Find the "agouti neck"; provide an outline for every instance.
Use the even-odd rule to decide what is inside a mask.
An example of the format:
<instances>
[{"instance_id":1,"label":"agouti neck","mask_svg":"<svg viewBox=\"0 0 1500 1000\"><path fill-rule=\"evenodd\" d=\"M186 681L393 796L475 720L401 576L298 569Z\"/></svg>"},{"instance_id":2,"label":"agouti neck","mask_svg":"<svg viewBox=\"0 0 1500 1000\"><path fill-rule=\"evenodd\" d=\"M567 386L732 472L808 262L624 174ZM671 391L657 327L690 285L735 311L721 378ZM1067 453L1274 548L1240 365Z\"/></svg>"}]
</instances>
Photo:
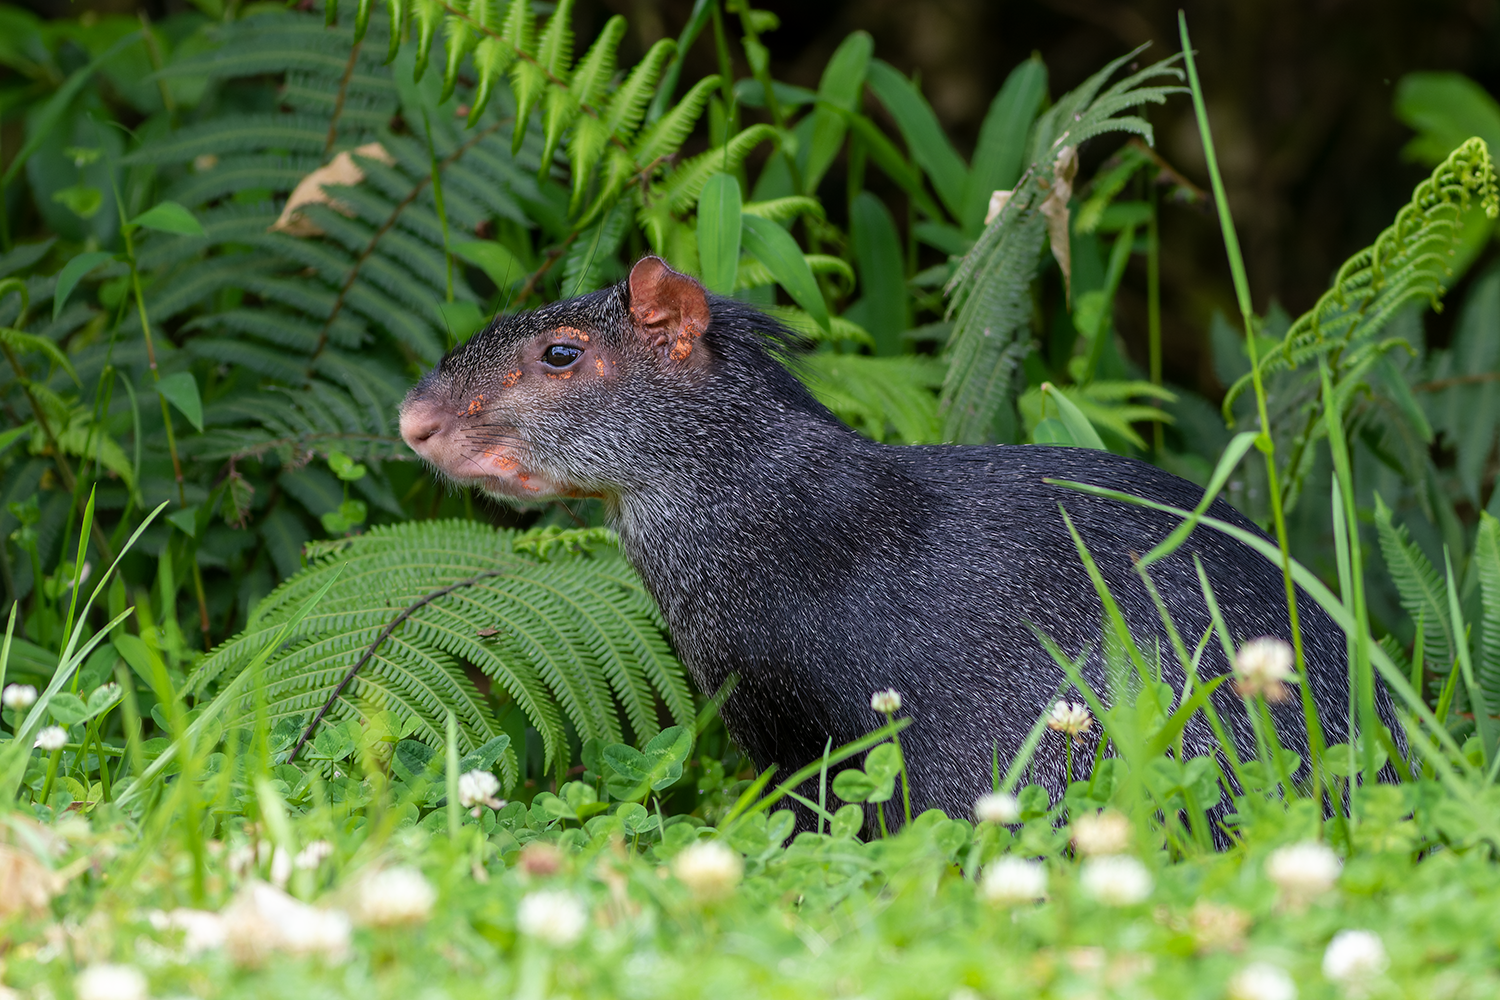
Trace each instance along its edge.
<instances>
[{"instance_id":1,"label":"agouti neck","mask_svg":"<svg viewBox=\"0 0 1500 1000\"><path fill-rule=\"evenodd\" d=\"M741 660L747 650L773 658L785 636L795 636L827 593L841 591L878 561L866 557L873 547L889 552L912 545L918 535L919 489L896 470L886 448L858 436L827 412L765 403L725 408L722 394L715 412L698 415L694 433L662 468L662 476L649 486L624 492L612 503L611 517L626 553L660 606L681 654L703 687L712 691L724 678L717 675L727 661ZM747 400L743 381L736 398Z\"/></svg>"}]
</instances>

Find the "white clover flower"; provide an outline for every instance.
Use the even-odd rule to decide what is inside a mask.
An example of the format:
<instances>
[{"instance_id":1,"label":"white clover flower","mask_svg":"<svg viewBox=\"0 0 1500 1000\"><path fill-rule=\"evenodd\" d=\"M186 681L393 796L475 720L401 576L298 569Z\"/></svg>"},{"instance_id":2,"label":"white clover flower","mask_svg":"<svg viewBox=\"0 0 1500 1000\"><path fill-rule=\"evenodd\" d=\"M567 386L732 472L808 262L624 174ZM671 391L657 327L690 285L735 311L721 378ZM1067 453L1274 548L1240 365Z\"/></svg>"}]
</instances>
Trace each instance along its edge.
<instances>
[{"instance_id":1,"label":"white clover flower","mask_svg":"<svg viewBox=\"0 0 1500 1000\"><path fill-rule=\"evenodd\" d=\"M743 875L743 861L740 854L718 841L700 841L692 844L677 854L672 861L672 873L690 889L695 898L706 901L721 898L730 894Z\"/></svg>"},{"instance_id":2,"label":"white clover flower","mask_svg":"<svg viewBox=\"0 0 1500 1000\"><path fill-rule=\"evenodd\" d=\"M271 882L279 888L285 888L291 876L293 867L293 860L285 849L279 846L274 849L271 861L269 875Z\"/></svg>"},{"instance_id":3,"label":"white clover flower","mask_svg":"<svg viewBox=\"0 0 1500 1000\"><path fill-rule=\"evenodd\" d=\"M1295 984L1287 972L1275 965L1261 962L1248 965L1235 974L1228 984L1228 1000L1296 1000L1298 994Z\"/></svg>"},{"instance_id":4,"label":"white clover flower","mask_svg":"<svg viewBox=\"0 0 1500 1000\"><path fill-rule=\"evenodd\" d=\"M183 951L189 956L195 956L203 952L221 947L225 940L225 922L220 914L208 911L179 908L169 912L154 911L149 914L150 924L159 931L178 930L183 931Z\"/></svg>"},{"instance_id":5,"label":"white clover flower","mask_svg":"<svg viewBox=\"0 0 1500 1000\"><path fill-rule=\"evenodd\" d=\"M521 901L517 915L517 925L521 933L555 947L565 947L574 943L581 937L588 921L588 916L582 902L573 894L561 891L544 890L528 894Z\"/></svg>"},{"instance_id":6,"label":"white clover flower","mask_svg":"<svg viewBox=\"0 0 1500 1000\"><path fill-rule=\"evenodd\" d=\"M333 845L326 840L319 839L309 843L293 858L293 865L296 869L303 870L315 869L327 858L332 855L334 850Z\"/></svg>"},{"instance_id":7,"label":"white clover flower","mask_svg":"<svg viewBox=\"0 0 1500 1000\"><path fill-rule=\"evenodd\" d=\"M1092 727L1093 717L1084 704L1075 702L1059 701L1053 706L1047 720L1048 728L1065 734L1071 737L1079 735Z\"/></svg>"},{"instance_id":8,"label":"white clover flower","mask_svg":"<svg viewBox=\"0 0 1500 1000\"><path fill-rule=\"evenodd\" d=\"M975 802L974 815L981 823L1012 824L1020 822L1020 806L1015 796L1001 792L992 792L983 795Z\"/></svg>"},{"instance_id":9,"label":"white clover flower","mask_svg":"<svg viewBox=\"0 0 1500 1000\"><path fill-rule=\"evenodd\" d=\"M1351 985L1357 985L1376 977L1385 971L1390 963L1381 939L1376 933L1366 930L1341 930L1334 936L1325 953L1322 965L1323 973L1328 979Z\"/></svg>"},{"instance_id":10,"label":"white clover flower","mask_svg":"<svg viewBox=\"0 0 1500 1000\"><path fill-rule=\"evenodd\" d=\"M67 731L63 727L54 725L42 728L38 733L34 746L50 753L62 749L68 741Z\"/></svg>"},{"instance_id":11,"label":"white clover flower","mask_svg":"<svg viewBox=\"0 0 1500 1000\"><path fill-rule=\"evenodd\" d=\"M478 807L483 804L497 810L503 807L505 803L496 797L500 787L499 779L492 773L485 770L475 769L460 775L458 781L458 793L461 806L466 809L473 809L474 815L478 816Z\"/></svg>"},{"instance_id":12,"label":"white clover flower","mask_svg":"<svg viewBox=\"0 0 1500 1000\"><path fill-rule=\"evenodd\" d=\"M362 922L376 926L388 927L425 922L430 916L436 897L436 891L420 872L411 867L394 867L369 875L360 883L358 912Z\"/></svg>"},{"instance_id":13,"label":"white clover flower","mask_svg":"<svg viewBox=\"0 0 1500 1000\"><path fill-rule=\"evenodd\" d=\"M78 1000L147 1000L148 986L145 975L133 966L113 964L96 964L89 967L76 977L75 990Z\"/></svg>"},{"instance_id":14,"label":"white clover flower","mask_svg":"<svg viewBox=\"0 0 1500 1000\"><path fill-rule=\"evenodd\" d=\"M232 904L221 913L224 947L233 961L243 966L258 966L276 951L299 955L316 955L335 962L342 961L349 956L352 930L348 914L311 906L264 882L252 881L244 886Z\"/></svg>"},{"instance_id":15,"label":"white clover flower","mask_svg":"<svg viewBox=\"0 0 1500 1000\"><path fill-rule=\"evenodd\" d=\"M1341 872L1341 864L1336 854L1324 844L1313 842L1303 842L1278 848L1268 858L1265 866L1267 875L1277 886L1286 901L1294 905L1301 905L1333 888Z\"/></svg>"},{"instance_id":16,"label":"white clover flower","mask_svg":"<svg viewBox=\"0 0 1500 1000\"><path fill-rule=\"evenodd\" d=\"M1132 836L1132 827L1127 817L1115 810L1105 810L1098 813L1080 815L1072 825L1072 841L1079 854L1090 856L1103 856L1123 853L1129 848Z\"/></svg>"},{"instance_id":17,"label":"white clover flower","mask_svg":"<svg viewBox=\"0 0 1500 1000\"><path fill-rule=\"evenodd\" d=\"M27 684L7 684L0 696L0 702L6 709L23 710L31 707L37 699L37 691L34 686Z\"/></svg>"},{"instance_id":18,"label":"white clover flower","mask_svg":"<svg viewBox=\"0 0 1500 1000\"><path fill-rule=\"evenodd\" d=\"M1294 679L1292 668L1294 657L1293 648L1283 640L1271 636L1251 640L1240 647L1234 661L1235 688L1242 698L1250 699L1259 696L1271 702L1282 702L1289 696L1284 682Z\"/></svg>"},{"instance_id":19,"label":"white clover flower","mask_svg":"<svg viewBox=\"0 0 1500 1000\"><path fill-rule=\"evenodd\" d=\"M892 714L900 710L902 703L901 695L895 689L886 689L881 691L877 691L872 694L870 703L873 710L884 714Z\"/></svg>"},{"instance_id":20,"label":"white clover flower","mask_svg":"<svg viewBox=\"0 0 1500 1000\"><path fill-rule=\"evenodd\" d=\"M1153 885L1152 877L1143 864L1132 857L1120 854L1087 859L1082 868L1081 885L1086 894L1109 906L1129 906L1143 901L1150 895Z\"/></svg>"},{"instance_id":21,"label":"white clover flower","mask_svg":"<svg viewBox=\"0 0 1500 1000\"><path fill-rule=\"evenodd\" d=\"M1048 876L1045 868L1040 862L1012 856L1005 856L987 866L979 886L979 895L991 904L1002 905L1031 902L1045 897L1047 893Z\"/></svg>"}]
</instances>

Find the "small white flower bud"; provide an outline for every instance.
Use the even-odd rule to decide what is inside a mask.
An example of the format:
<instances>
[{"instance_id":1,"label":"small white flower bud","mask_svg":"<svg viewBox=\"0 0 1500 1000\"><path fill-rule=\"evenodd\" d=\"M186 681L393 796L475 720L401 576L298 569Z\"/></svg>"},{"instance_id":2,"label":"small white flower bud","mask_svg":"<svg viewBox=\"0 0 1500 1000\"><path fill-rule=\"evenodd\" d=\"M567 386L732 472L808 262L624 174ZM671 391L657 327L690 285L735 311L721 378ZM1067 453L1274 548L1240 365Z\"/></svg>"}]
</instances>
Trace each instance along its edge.
<instances>
[{"instance_id":1,"label":"small white flower bud","mask_svg":"<svg viewBox=\"0 0 1500 1000\"><path fill-rule=\"evenodd\" d=\"M885 714L892 714L900 710L902 703L901 695L893 688L872 693L870 704L873 710Z\"/></svg>"},{"instance_id":2,"label":"small white flower bud","mask_svg":"<svg viewBox=\"0 0 1500 1000\"><path fill-rule=\"evenodd\" d=\"M307 870L316 869L324 859L332 855L333 847L328 841L320 839L310 842L297 854L293 860L294 867L300 870Z\"/></svg>"},{"instance_id":3,"label":"small white flower bud","mask_svg":"<svg viewBox=\"0 0 1500 1000\"><path fill-rule=\"evenodd\" d=\"M1128 906L1142 902L1150 895L1153 885L1152 877L1141 862L1132 857L1123 855L1112 855L1088 859L1081 869L1081 885L1086 894L1107 905L1114 906Z\"/></svg>"},{"instance_id":4,"label":"small white flower bud","mask_svg":"<svg viewBox=\"0 0 1500 1000\"><path fill-rule=\"evenodd\" d=\"M1234 668L1236 691L1244 698L1249 699L1259 696L1271 702L1282 702L1289 696L1284 682L1294 679L1292 668L1294 657L1293 648L1283 640L1272 637L1264 637L1251 640L1240 647L1235 659Z\"/></svg>"},{"instance_id":5,"label":"small white flower bud","mask_svg":"<svg viewBox=\"0 0 1500 1000\"><path fill-rule=\"evenodd\" d=\"M1277 848L1268 858L1265 865L1267 875L1278 887L1285 901L1293 905L1301 905L1333 888L1341 872L1341 864L1336 854L1324 844L1313 842L1305 842Z\"/></svg>"},{"instance_id":6,"label":"small white flower bud","mask_svg":"<svg viewBox=\"0 0 1500 1000\"><path fill-rule=\"evenodd\" d=\"M34 686L27 684L10 684L5 687L3 693L0 697L0 701L6 709L23 710L30 708L37 699L37 691Z\"/></svg>"},{"instance_id":7,"label":"small white flower bud","mask_svg":"<svg viewBox=\"0 0 1500 1000\"><path fill-rule=\"evenodd\" d=\"M49 753L62 749L68 741L67 731L63 727L54 725L40 729L33 747L40 748Z\"/></svg>"},{"instance_id":8,"label":"small white flower bud","mask_svg":"<svg viewBox=\"0 0 1500 1000\"><path fill-rule=\"evenodd\" d=\"M988 902L998 905L1008 905L1030 902L1046 897L1048 877L1045 867L1039 862L1012 856L1005 856L987 866L979 886L979 894Z\"/></svg>"},{"instance_id":9,"label":"small white flower bud","mask_svg":"<svg viewBox=\"0 0 1500 1000\"><path fill-rule=\"evenodd\" d=\"M1266 963L1253 963L1243 968L1229 981L1227 993L1230 1000L1297 1000L1297 991L1295 984L1287 972L1277 966Z\"/></svg>"},{"instance_id":10,"label":"small white flower bud","mask_svg":"<svg viewBox=\"0 0 1500 1000\"><path fill-rule=\"evenodd\" d=\"M1058 701L1049 714L1046 725L1052 730L1064 733L1070 737L1076 736L1091 728L1094 719L1084 704Z\"/></svg>"},{"instance_id":11,"label":"small white flower bud","mask_svg":"<svg viewBox=\"0 0 1500 1000\"><path fill-rule=\"evenodd\" d=\"M1132 835L1131 825L1127 817L1115 810L1105 810L1098 813L1080 815L1074 822L1072 828L1072 839L1077 852L1082 855L1097 856L1120 854L1129 848Z\"/></svg>"},{"instance_id":12,"label":"small white flower bud","mask_svg":"<svg viewBox=\"0 0 1500 1000\"><path fill-rule=\"evenodd\" d=\"M95 964L86 969L75 979L75 989L78 1000L147 1000L148 986L145 975L132 966L112 964Z\"/></svg>"},{"instance_id":13,"label":"small white flower bud","mask_svg":"<svg viewBox=\"0 0 1500 1000\"><path fill-rule=\"evenodd\" d=\"M1328 946L1322 964L1323 973L1329 979L1346 984L1357 985L1377 977L1385 971L1389 963L1387 954L1379 935L1367 930L1342 930L1337 933Z\"/></svg>"},{"instance_id":14,"label":"small white flower bud","mask_svg":"<svg viewBox=\"0 0 1500 1000\"><path fill-rule=\"evenodd\" d=\"M487 805L494 809L502 808L505 803L496 797L500 787L500 782L494 774L488 771L476 769L460 775L458 782L459 801L462 807L467 809L481 805Z\"/></svg>"},{"instance_id":15,"label":"small white flower bud","mask_svg":"<svg viewBox=\"0 0 1500 1000\"><path fill-rule=\"evenodd\" d=\"M422 923L429 918L436 899L435 889L420 872L411 867L393 867L368 876L360 884L358 899L358 914L363 923L374 926L389 927Z\"/></svg>"},{"instance_id":16,"label":"small white flower bud","mask_svg":"<svg viewBox=\"0 0 1500 1000\"><path fill-rule=\"evenodd\" d=\"M581 901L571 893L545 890L528 894L522 900L517 913L517 926L521 933L555 947L565 947L574 943L581 937L588 921L588 915Z\"/></svg>"},{"instance_id":17,"label":"small white flower bud","mask_svg":"<svg viewBox=\"0 0 1500 1000\"><path fill-rule=\"evenodd\" d=\"M1002 792L992 792L981 796L975 803L974 814L978 821L999 824L1013 824L1020 821L1020 806L1015 796Z\"/></svg>"},{"instance_id":18,"label":"small white flower bud","mask_svg":"<svg viewBox=\"0 0 1500 1000\"><path fill-rule=\"evenodd\" d=\"M725 897L731 893L743 874L743 861L740 855L719 841L700 841L689 846L677 854L672 862L672 873L690 889L695 898L706 901Z\"/></svg>"}]
</instances>

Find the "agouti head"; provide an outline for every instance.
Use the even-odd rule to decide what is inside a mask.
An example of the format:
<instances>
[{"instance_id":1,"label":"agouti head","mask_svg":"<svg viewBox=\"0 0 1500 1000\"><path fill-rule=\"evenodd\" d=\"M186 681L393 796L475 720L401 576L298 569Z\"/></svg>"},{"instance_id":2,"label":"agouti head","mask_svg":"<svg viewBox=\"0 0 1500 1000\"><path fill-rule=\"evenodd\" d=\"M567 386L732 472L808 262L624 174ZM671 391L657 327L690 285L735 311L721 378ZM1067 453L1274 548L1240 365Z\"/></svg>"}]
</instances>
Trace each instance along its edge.
<instances>
[{"instance_id":1,"label":"agouti head","mask_svg":"<svg viewBox=\"0 0 1500 1000\"><path fill-rule=\"evenodd\" d=\"M456 484L477 486L496 497L538 502L557 497L610 496L630 487L633 476L646 474L640 463L623 459L641 453L672 419L672 402L709 378L711 348L703 340L711 321L709 299L702 285L653 256L636 263L627 280L614 287L522 314L503 316L450 353L410 391L401 408L400 433L413 450Z\"/></svg>"}]
</instances>

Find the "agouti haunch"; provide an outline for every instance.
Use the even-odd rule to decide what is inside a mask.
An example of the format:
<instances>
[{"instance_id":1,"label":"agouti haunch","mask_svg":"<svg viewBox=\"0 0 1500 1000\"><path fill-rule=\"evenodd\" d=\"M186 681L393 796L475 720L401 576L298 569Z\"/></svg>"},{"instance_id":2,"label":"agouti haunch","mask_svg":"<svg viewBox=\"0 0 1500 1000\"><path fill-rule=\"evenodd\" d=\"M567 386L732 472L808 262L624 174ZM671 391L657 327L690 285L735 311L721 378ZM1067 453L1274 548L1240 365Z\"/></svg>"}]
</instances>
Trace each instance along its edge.
<instances>
[{"instance_id":1,"label":"agouti haunch","mask_svg":"<svg viewBox=\"0 0 1500 1000\"><path fill-rule=\"evenodd\" d=\"M1073 658L1091 649L1083 674L1101 695L1107 688L1101 644L1101 605L1058 508L1068 511L1143 650L1160 643L1163 679L1180 692L1185 678L1133 562L1178 525L1175 517L1046 483L1056 478L1095 484L1187 509L1199 502L1201 489L1145 463L1096 450L1035 446L885 446L861 437L835 418L776 358L789 339L774 321L741 302L709 295L697 281L648 256L618 286L496 321L454 350L409 393L401 412L401 434L414 450L450 479L502 498L598 497L669 626L678 653L703 692L714 692L731 673L739 679L721 713L730 734L760 767L776 763L786 774L885 722L871 707L871 692L894 688L913 723L901 736L910 774L912 806L966 817L991 783L995 747L1003 770L1054 696L1064 675L1035 636L1033 624ZM1152 579L1190 648L1209 630L1210 618L1191 557L1201 559L1236 644L1260 636L1290 637L1282 579L1275 565L1222 533L1200 527L1176 553L1152 567ZM1349 738L1345 639L1333 622L1304 594L1299 604L1310 688L1329 744ZM1048 731L1028 775L1058 796L1065 786L1065 736ZM1230 683L1213 700L1242 754L1255 752L1248 715ZM1296 695L1271 709L1283 744L1307 757L1303 709ZM1186 755L1216 754L1217 741L1200 711L1183 734ZM1205 681L1230 669L1217 640L1208 643L1198 671ZM1092 761L1097 725L1075 747L1076 778ZM1251 522L1219 500L1210 515L1254 531ZM1390 700L1382 688L1377 701L1389 725Z\"/></svg>"}]
</instances>

